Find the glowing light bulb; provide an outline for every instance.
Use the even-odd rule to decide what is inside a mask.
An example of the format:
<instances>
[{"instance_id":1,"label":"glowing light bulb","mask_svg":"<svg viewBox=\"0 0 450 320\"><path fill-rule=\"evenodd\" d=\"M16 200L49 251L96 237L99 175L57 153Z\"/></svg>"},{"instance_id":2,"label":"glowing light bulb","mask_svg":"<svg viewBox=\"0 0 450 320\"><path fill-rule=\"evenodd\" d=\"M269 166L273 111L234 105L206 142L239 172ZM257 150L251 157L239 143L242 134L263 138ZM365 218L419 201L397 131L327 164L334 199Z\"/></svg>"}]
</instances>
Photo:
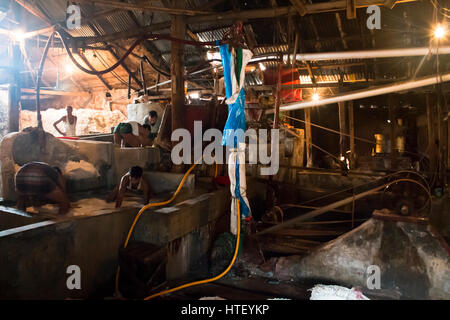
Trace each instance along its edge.
<instances>
[{"instance_id":1,"label":"glowing light bulb","mask_svg":"<svg viewBox=\"0 0 450 320\"><path fill-rule=\"evenodd\" d=\"M74 68L72 64L68 64L65 66L65 70L68 74L72 74L74 72Z\"/></svg>"},{"instance_id":2,"label":"glowing light bulb","mask_svg":"<svg viewBox=\"0 0 450 320\"><path fill-rule=\"evenodd\" d=\"M439 24L438 24L434 30L434 37L438 39L439 39L443 38L446 34L447 30L446 29L443 25Z\"/></svg>"},{"instance_id":3,"label":"glowing light bulb","mask_svg":"<svg viewBox=\"0 0 450 320\"><path fill-rule=\"evenodd\" d=\"M312 100L314 101L318 101L320 98L319 94L315 93L312 95Z\"/></svg>"},{"instance_id":4,"label":"glowing light bulb","mask_svg":"<svg viewBox=\"0 0 450 320\"><path fill-rule=\"evenodd\" d=\"M12 31L11 34L12 39L17 42L21 42L24 41L25 37L25 34L23 30L17 29L19 30Z\"/></svg>"},{"instance_id":5,"label":"glowing light bulb","mask_svg":"<svg viewBox=\"0 0 450 320\"><path fill-rule=\"evenodd\" d=\"M190 93L189 97L192 99L199 99L199 92L194 92Z\"/></svg>"}]
</instances>

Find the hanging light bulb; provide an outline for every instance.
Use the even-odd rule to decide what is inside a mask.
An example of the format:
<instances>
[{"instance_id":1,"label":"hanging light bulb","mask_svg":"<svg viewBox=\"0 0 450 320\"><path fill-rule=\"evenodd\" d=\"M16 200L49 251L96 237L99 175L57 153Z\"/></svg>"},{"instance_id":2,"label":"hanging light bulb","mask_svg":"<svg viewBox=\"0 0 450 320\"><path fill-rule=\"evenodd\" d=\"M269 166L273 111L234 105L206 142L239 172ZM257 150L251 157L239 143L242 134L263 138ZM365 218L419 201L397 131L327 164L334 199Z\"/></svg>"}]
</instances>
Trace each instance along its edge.
<instances>
[{"instance_id":1,"label":"hanging light bulb","mask_svg":"<svg viewBox=\"0 0 450 320\"><path fill-rule=\"evenodd\" d=\"M436 39L440 39L444 37L446 35L447 31L445 26L440 24L439 24L435 27L434 32L434 36Z\"/></svg>"},{"instance_id":2,"label":"hanging light bulb","mask_svg":"<svg viewBox=\"0 0 450 320\"><path fill-rule=\"evenodd\" d=\"M312 96L312 100L314 101L318 101L320 98L319 94L318 93L314 93Z\"/></svg>"}]
</instances>

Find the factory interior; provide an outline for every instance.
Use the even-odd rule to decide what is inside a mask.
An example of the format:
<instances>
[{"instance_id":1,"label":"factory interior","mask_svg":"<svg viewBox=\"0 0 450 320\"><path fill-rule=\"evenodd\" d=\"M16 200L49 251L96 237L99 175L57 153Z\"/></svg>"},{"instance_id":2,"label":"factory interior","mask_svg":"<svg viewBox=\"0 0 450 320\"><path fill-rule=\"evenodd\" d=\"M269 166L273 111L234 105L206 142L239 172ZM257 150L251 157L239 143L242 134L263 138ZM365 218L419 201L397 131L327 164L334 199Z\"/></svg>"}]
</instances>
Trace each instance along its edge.
<instances>
[{"instance_id":1,"label":"factory interior","mask_svg":"<svg viewBox=\"0 0 450 320\"><path fill-rule=\"evenodd\" d=\"M220 300L450 300L450 110L447 105L450 89L450 2L440 0L0 0L0 300L156 300L161 301Z\"/></svg>"}]
</instances>

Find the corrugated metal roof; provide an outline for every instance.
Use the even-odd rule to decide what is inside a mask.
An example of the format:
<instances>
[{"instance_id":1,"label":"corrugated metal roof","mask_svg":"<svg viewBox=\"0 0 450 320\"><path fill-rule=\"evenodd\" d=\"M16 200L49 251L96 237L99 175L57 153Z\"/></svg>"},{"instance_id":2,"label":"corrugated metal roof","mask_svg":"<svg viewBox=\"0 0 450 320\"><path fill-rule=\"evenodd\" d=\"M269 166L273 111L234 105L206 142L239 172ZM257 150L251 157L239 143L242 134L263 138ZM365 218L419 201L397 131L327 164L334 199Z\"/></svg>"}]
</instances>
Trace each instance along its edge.
<instances>
[{"instance_id":1,"label":"corrugated metal roof","mask_svg":"<svg viewBox=\"0 0 450 320\"><path fill-rule=\"evenodd\" d=\"M325 13L304 16L294 15L292 21L295 28L289 29L288 18L264 19L245 21L244 27L247 32L253 31L253 35L256 45L253 51L255 55L261 55L280 52L288 54L291 47L286 44L280 42L280 33L294 32L299 29L300 39L299 52L309 52L366 49L372 48L371 33L365 26L366 15L365 8L357 9L357 19L347 19L344 11L339 13L343 32L347 38L345 46L338 27L335 13ZM69 32L72 36L90 37L100 35L110 34L136 28L136 22L142 26L146 26L163 22L170 21L171 15L164 13L153 13L143 10L113 10L107 11L107 7L84 2L80 4L82 8L82 15L105 11L104 15L88 21L92 26L84 25L77 29ZM326 61L327 65L336 64L335 68L319 68L323 63L310 62L317 81L338 81L343 72L344 81L351 81L371 77L374 69L372 63L364 65L353 64L362 60L352 60ZM210 41L221 40L229 29L229 22L218 21L210 23L195 24L188 26L197 36L200 41ZM66 19L66 12L67 0L34 0L33 3L43 10L53 21L60 23ZM267 0L236 1L237 6L236 10L248 10L260 8L272 8L271 1ZM89 56L95 68L104 69L104 65L112 65L116 60L107 52L100 50L98 56ZM171 41L160 40L152 42L166 63L170 62ZM198 64L202 59L202 55L196 47L185 45L186 65ZM394 21L401 26L407 22L403 17L402 9L397 6L392 10L382 9L387 14L386 21ZM401 63L383 64L382 74L394 77L401 73ZM385 42L377 40L377 46L391 43L404 46L404 36L400 37L397 30L393 30L390 37ZM186 8L202 10L210 1L207 0L183 0ZM130 56L126 60L133 72L139 69L139 60L135 57ZM232 10L233 5L232 1L224 1L216 6L222 10ZM300 69L300 75L306 79L309 75L302 62L297 62ZM422 13L419 4L415 4L414 15L409 18L415 20ZM114 85L124 85L112 75L104 75ZM255 74L250 74L247 81L252 84L258 84L259 80ZM263 63L267 68L279 66L277 60ZM163 0L143 2L156 6L163 7ZM277 0L278 6L290 5L290 0ZM122 76L127 77L126 73L119 67L116 72ZM132 41L119 42L126 48ZM377 62L377 68L385 62ZM366 40L360 39L361 35L366 36ZM157 33L168 33L167 29ZM392 63L398 60L389 59ZM314 0L314 2L323 2L320 0ZM100 57L105 60L99 62ZM96 77L89 77L90 81ZM142 49L138 47L137 52Z\"/></svg>"}]
</instances>

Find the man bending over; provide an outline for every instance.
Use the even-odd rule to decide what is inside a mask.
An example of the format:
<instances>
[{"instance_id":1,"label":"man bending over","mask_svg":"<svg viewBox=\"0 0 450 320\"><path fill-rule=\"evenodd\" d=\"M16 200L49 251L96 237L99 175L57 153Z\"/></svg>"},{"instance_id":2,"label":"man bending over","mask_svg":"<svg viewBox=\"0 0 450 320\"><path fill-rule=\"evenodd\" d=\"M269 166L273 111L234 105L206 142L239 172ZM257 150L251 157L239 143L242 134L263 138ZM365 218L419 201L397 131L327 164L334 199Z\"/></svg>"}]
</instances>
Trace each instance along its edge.
<instances>
[{"instance_id":1,"label":"man bending over","mask_svg":"<svg viewBox=\"0 0 450 320\"><path fill-rule=\"evenodd\" d=\"M150 125L140 125L137 121L120 122L114 129L114 144L121 146L123 142L124 147L141 147L149 146L153 144L153 140L154 139L150 138L151 129Z\"/></svg>"},{"instance_id":2,"label":"man bending over","mask_svg":"<svg viewBox=\"0 0 450 320\"><path fill-rule=\"evenodd\" d=\"M119 186L116 187L108 197L107 202L116 201L116 208L121 207L122 202L126 192L142 192L144 198L144 202L146 205L149 201L152 194L151 188L148 182L143 175L143 169L138 166L132 166L129 170L121 179Z\"/></svg>"},{"instance_id":3,"label":"man bending over","mask_svg":"<svg viewBox=\"0 0 450 320\"><path fill-rule=\"evenodd\" d=\"M25 211L26 207L25 202L30 199L33 202L40 202L45 200L49 200L59 204L59 214L64 214L68 212L70 207L70 203L67 195L64 176L58 167L54 167L42 162L30 162L21 167L17 172L15 176L15 186L18 197L17 206L19 210Z\"/></svg>"}]
</instances>

